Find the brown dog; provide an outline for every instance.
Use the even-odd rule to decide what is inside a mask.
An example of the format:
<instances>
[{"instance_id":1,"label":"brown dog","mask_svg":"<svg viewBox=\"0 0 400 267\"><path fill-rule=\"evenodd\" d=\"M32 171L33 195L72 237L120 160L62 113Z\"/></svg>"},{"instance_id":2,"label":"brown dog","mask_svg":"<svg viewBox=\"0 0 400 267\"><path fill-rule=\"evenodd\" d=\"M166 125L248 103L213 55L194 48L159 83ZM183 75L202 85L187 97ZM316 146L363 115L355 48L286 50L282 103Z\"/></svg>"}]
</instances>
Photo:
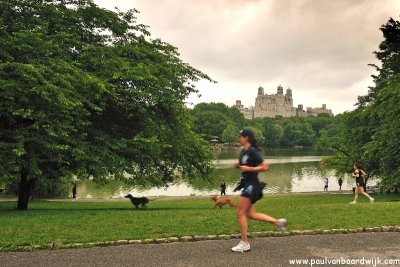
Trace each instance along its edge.
<instances>
[{"instance_id":1,"label":"brown dog","mask_svg":"<svg viewBox=\"0 0 400 267\"><path fill-rule=\"evenodd\" d=\"M234 202L233 197L228 197L214 196L210 198L215 202L214 208L216 208L218 206L220 208L225 205L228 204L232 207L237 207L237 206Z\"/></svg>"}]
</instances>

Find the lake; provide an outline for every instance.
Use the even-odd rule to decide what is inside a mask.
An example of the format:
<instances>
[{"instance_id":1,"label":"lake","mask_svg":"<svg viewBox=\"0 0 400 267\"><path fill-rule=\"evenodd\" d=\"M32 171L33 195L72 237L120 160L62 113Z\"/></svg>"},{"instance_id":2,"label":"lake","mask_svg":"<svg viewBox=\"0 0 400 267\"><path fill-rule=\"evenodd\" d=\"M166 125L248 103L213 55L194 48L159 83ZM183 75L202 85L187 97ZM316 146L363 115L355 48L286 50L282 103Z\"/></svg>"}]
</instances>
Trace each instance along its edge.
<instances>
[{"instance_id":1,"label":"lake","mask_svg":"<svg viewBox=\"0 0 400 267\"><path fill-rule=\"evenodd\" d=\"M338 178L334 170L323 168L319 163L322 158L327 155L324 151L319 151L304 148L302 149L269 149L263 152L264 157L269 166L269 170L265 172L259 173L260 180L266 182L267 186L265 192L273 194L280 193L322 192L324 187L324 179L328 177L329 183L329 191L339 191ZM240 171L231 167L234 162L238 161L239 149L229 149L217 153L217 158L214 162L216 169L213 175L213 179L209 181L200 180L196 180L189 184L185 182L178 182L162 188L136 188L118 181L112 181L105 185L98 185L90 181L83 181L78 184L78 197L83 198L119 198L124 196L129 193L135 196L197 196L219 194L219 185L221 180L225 180L227 187L227 194L232 195L239 195L241 192L233 192L233 189L240 178ZM342 176L343 181L342 190L351 190L354 185L354 179L349 175ZM375 185L377 181L369 180L368 185Z\"/></svg>"}]
</instances>

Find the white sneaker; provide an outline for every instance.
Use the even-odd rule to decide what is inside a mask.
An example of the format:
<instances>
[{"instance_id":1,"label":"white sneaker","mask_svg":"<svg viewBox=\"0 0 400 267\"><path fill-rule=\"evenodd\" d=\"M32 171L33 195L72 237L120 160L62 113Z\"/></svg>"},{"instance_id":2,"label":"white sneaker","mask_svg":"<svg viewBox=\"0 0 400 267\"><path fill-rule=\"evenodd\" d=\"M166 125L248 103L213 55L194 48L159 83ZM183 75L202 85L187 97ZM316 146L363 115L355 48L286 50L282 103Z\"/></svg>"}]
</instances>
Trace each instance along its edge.
<instances>
[{"instance_id":1,"label":"white sneaker","mask_svg":"<svg viewBox=\"0 0 400 267\"><path fill-rule=\"evenodd\" d=\"M279 229L282 232L286 232L287 228L286 227L286 223L287 223L286 219L280 218L282 219L278 219L278 224L276 225Z\"/></svg>"},{"instance_id":2,"label":"white sneaker","mask_svg":"<svg viewBox=\"0 0 400 267\"><path fill-rule=\"evenodd\" d=\"M369 199L370 203L374 203L375 198L374 200L374 198L371 198Z\"/></svg>"},{"instance_id":3,"label":"white sneaker","mask_svg":"<svg viewBox=\"0 0 400 267\"><path fill-rule=\"evenodd\" d=\"M250 251L250 244L248 243L246 244L245 242L241 241L240 242L237 246L231 248L231 251L234 252L246 252Z\"/></svg>"},{"instance_id":4,"label":"white sneaker","mask_svg":"<svg viewBox=\"0 0 400 267\"><path fill-rule=\"evenodd\" d=\"M357 202L354 201L350 202L350 204L357 204L355 203Z\"/></svg>"}]
</instances>

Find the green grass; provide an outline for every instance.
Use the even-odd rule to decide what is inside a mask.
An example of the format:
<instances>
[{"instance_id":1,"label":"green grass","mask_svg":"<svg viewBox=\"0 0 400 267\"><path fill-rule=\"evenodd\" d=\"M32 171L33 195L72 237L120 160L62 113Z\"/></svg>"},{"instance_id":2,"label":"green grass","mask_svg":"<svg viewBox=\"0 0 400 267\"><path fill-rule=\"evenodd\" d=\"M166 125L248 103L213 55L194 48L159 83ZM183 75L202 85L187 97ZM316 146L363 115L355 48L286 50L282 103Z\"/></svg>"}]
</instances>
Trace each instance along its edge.
<instances>
[{"instance_id":1,"label":"green grass","mask_svg":"<svg viewBox=\"0 0 400 267\"><path fill-rule=\"evenodd\" d=\"M44 245L53 242L61 244L129 239L140 239L190 235L224 234L239 233L239 229L234 208L224 207L220 209L212 209L213 203L207 199L198 199L194 200L180 200L156 201L149 203L148 208L144 210L135 210L129 202L99 202L95 203L79 202L58 202L32 201L27 211L15 211L15 202L0 202L0 251L17 250L19 246ZM370 205L365 198L360 198L359 204L355 205L348 204L352 199L352 195L331 195L305 195L267 196L257 203L257 211L265 213L278 218L287 218L289 225L289 230L316 229L330 229L368 227L399 224L400 195L375 195L376 203ZM273 226L264 222L249 221L249 232L274 230Z\"/></svg>"}]
</instances>

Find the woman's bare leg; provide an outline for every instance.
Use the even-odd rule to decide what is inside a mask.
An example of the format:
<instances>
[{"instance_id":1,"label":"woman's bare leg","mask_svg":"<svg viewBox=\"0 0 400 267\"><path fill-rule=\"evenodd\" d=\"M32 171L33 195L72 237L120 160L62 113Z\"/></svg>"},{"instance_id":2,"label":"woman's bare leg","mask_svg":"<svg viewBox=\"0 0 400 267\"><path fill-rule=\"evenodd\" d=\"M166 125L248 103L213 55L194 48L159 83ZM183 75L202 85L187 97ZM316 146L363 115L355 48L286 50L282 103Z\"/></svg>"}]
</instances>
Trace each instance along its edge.
<instances>
[{"instance_id":1,"label":"woman's bare leg","mask_svg":"<svg viewBox=\"0 0 400 267\"><path fill-rule=\"evenodd\" d=\"M369 199L371 199L371 198L368 193L365 192L363 187L359 187L360 189L360 193L365 196Z\"/></svg>"},{"instance_id":2,"label":"woman's bare leg","mask_svg":"<svg viewBox=\"0 0 400 267\"><path fill-rule=\"evenodd\" d=\"M249 209L251 205L251 202L249 198L245 197L240 197L240 199L237 208L237 215L238 221L240 228L241 236L241 240L246 243L248 243L247 234L247 216L246 218Z\"/></svg>"},{"instance_id":3,"label":"woman's bare leg","mask_svg":"<svg viewBox=\"0 0 400 267\"><path fill-rule=\"evenodd\" d=\"M358 194L359 186L356 186L354 200L354 202L357 202L358 198Z\"/></svg>"},{"instance_id":4,"label":"woman's bare leg","mask_svg":"<svg viewBox=\"0 0 400 267\"><path fill-rule=\"evenodd\" d=\"M273 224L276 225L279 223L278 220L272 217L262 213L257 213L255 210L255 206L254 204L248 209L248 213L247 214L249 218L256 220L268 222Z\"/></svg>"}]
</instances>

